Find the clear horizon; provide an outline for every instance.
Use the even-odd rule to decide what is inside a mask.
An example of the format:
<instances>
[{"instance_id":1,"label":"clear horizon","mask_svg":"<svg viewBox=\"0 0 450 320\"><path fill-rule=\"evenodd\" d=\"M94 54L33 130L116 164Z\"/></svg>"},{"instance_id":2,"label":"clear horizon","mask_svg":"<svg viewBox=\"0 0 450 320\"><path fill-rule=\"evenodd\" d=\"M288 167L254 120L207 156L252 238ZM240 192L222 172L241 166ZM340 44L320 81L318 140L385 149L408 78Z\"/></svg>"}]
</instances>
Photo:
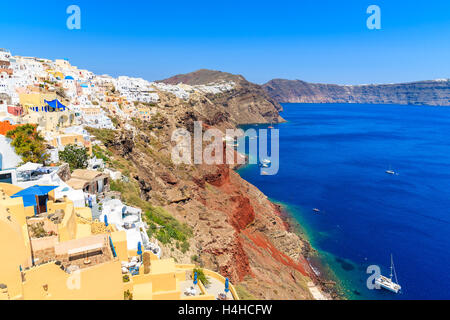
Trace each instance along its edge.
<instances>
[{"instance_id":1,"label":"clear horizon","mask_svg":"<svg viewBox=\"0 0 450 320\"><path fill-rule=\"evenodd\" d=\"M124 75L152 80L159 80L200 69L210 69L243 75L247 80L261 84L275 78L294 79L317 83L330 83L351 85L408 82L450 78L450 65L447 60L450 49L450 1L432 1L425 3L417 1L349 1L342 3L335 1L282 1L275 4L267 1L248 1L244 3L233 0L226 3L212 4L207 1L159 3L146 2L133 5L103 1L90 2L83 0L74 2L50 0L45 3L26 1L19 4L10 2L3 4L0 14L0 46L10 50L13 55L32 56L51 59L66 58L74 65L98 74ZM365 24L369 15L365 12L370 4L377 4L381 10L381 30L369 30ZM69 30L66 25L68 5L77 4L81 10L81 30Z\"/></svg>"}]
</instances>

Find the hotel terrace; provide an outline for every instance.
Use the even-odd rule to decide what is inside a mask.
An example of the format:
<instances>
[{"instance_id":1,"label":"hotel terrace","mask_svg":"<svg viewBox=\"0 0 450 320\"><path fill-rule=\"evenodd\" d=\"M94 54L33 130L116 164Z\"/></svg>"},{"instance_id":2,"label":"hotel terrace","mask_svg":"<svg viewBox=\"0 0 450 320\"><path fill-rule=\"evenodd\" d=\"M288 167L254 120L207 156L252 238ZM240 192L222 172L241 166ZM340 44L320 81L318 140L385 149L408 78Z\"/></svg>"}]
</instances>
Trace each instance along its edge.
<instances>
[{"instance_id":1,"label":"hotel terrace","mask_svg":"<svg viewBox=\"0 0 450 320\"><path fill-rule=\"evenodd\" d=\"M93 219L90 208L76 208L68 198L55 199L55 187L45 186L35 186L25 189L6 183L0 183L0 299L25 300L59 300L104 299L121 300L125 299L146 300L194 300L239 299L232 284L225 290L227 280L213 271L202 269L211 282L207 288L194 276L194 265L184 265L176 264L173 259L160 259L152 252L139 247L135 250L128 250L126 230L119 231L115 225L109 225Z\"/></svg>"}]
</instances>

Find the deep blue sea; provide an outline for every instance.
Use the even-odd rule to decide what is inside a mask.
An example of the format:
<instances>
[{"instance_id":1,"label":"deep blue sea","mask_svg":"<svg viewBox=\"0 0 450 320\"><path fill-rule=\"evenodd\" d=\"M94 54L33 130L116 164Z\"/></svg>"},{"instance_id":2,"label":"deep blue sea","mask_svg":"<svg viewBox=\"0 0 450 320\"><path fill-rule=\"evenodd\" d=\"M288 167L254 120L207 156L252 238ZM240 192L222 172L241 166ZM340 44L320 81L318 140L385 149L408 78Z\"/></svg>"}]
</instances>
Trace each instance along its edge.
<instances>
[{"instance_id":1,"label":"deep blue sea","mask_svg":"<svg viewBox=\"0 0 450 320\"><path fill-rule=\"evenodd\" d=\"M313 246L338 279L348 299L450 299L450 107L346 104L284 104L283 116L288 122L274 126L280 130L280 168L278 174L273 176L261 176L258 165L249 165L239 170L241 176L256 186L273 200L283 203L302 226ZM389 276L390 254L393 254L398 280L402 288L402 293L397 295L381 290L368 290L366 284L368 276L366 270L369 265L379 265L383 274ZM398 175L388 175L385 171L391 168ZM314 213L312 208L320 208L321 214ZM268 126L249 126L256 128L263 128Z\"/></svg>"}]
</instances>

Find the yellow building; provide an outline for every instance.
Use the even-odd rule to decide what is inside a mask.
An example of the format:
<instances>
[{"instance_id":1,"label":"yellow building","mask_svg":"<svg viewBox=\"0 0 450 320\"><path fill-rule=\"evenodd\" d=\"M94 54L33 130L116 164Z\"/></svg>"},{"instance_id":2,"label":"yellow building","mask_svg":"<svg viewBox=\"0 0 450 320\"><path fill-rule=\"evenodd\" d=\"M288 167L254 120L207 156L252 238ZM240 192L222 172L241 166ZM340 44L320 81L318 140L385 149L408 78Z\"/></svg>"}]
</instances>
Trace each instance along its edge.
<instances>
[{"instance_id":1,"label":"yellow building","mask_svg":"<svg viewBox=\"0 0 450 320\"><path fill-rule=\"evenodd\" d=\"M149 107L141 106L142 107L138 107L137 110L138 115L141 120L149 121L151 117L151 111Z\"/></svg>"},{"instance_id":2,"label":"yellow building","mask_svg":"<svg viewBox=\"0 0 450 320\"><path fill-rule=\"evenodd\" d=\"M50 75L51 75L56 79L63 80L64 78L64 74L62 72L56 71L52 69L47 69L46 72ZM60 60L63 61L65 60Z\"/></svg>"},{"instance_id":3,"label":"yellow building","mask_svg":"<svg viewBox=\"0 0 450 320\"><path fill-rule=\"evenodd\" d=\"M63 128L69 127L77 124L75 112L67 109L63 110L59 110L50 112L46 112L40 109L36 111L29 109L28 114L17 120L18 124L38 124L40 128L46 131L56 132Z\"/></svg>"},{"instance_id":4,"label":"yellow building","mask_svg":"<svg viewBox=\"0 0 450 320\"><path fill-rule=\"evenodd\" d=\"M92 145L90 140L86 140L83 134L69 133L71 134L59 134L53 138L50 142L50 143L53 147L58 148L60 147L63 148L68 145L74 145L81 146L85 147L88 151L89 155L92 155Z\"/></svg>"},{"instance_id":5,"label":"yellow building","mask_svg":"<svg viewBox=\"0 0 450 320\"><path fill-rule=\"evenodd\" d=\"M100 116L102 113L102 108L98 106L93 106L91 107L82 107L81 110L85 115L92 116Z\"/></svg>"},{"instance_id":6,"label":"yellow building","mask_svg":"<svg viewBox=\"0 0 450 320\"><path fill-rule=\"evenodd\" d=\"M158 259L152 252L144 252L143 265L135 275L123 272L123 265L135 259L140 259L136 251L127 251L126 231L119 231L98 221L92 221L89 208L74 208L73 203L67 199L55 199L53 191L48 194L47 211L37 216L23 203L22 198L9 198L21 188L6 184L0 184L0 299L49 300L87 300L94 299L121 300L125 298L132 298L138 300L148 300L152 299L163 300L214 300L222 289L225 282L223 277L209 270L203 270L211 280L211 285L207 288L200 282L194 285L191 279L194 265L178 265L171 259ZM235 289L230 285L229 299L238 299ZM187 294L190 289L194 290L196 294Z\"/></svg>"},{"instance_id":7,"label":"yellow building","mask_svg":"<svg viewBox=\"0 0 450 320\"><path fill-rule=\"evenodd\" d=\"M34 92L30 93L20 93L19 96L19 100L21 105L28 110L28 108L37 107L42 107L46 106L45 100L50 101L57 99L56 93L47 93L37 92Z\"/></svg>"}]
</instances>

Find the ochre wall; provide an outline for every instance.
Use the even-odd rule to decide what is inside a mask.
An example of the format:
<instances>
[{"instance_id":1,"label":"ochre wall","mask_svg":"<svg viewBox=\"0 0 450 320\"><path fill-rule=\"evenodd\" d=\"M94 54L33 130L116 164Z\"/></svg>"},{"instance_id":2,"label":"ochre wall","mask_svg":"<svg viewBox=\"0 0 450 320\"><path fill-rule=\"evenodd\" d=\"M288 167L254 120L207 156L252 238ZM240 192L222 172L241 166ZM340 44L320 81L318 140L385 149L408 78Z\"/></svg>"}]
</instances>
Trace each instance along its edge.
<instances>
[{"instance_id":1,"label":"ochre wall","mask_svg":"<svg viewBox=\"0 0 450 320\"><path fill-rule=\"evenodd\" d=\"M128 256L127 243L126 232L124 231L115 231L117 232L112 232L110 235L117 255L120 261L128 261Z\"/></svg>"},{"instance_id":2,"label":"ochre wall","mask_svg":"<svg viewBox=\"0 0 450 320\"><path fill-rule=\"evenodd\" d=\"M1 190L7 195L10 197L11 196L22 190L24 190L23 189L17 186L7 183L0 183L0 190Z\"/></svg>"},{"instance_id":3,"label":"ochre wall","mask_svg":"<svg viewBox=\"0 0 450 320\"><path fill-rule=\"evenodd\" d=\"M27 300L31 299L36 300L115 300L123 300L124 284L122 280L120 261L117 260L91 267L72 274L66 273L53 263L46 264L25 272L26 281L23 285L24 297ZM47 292L43 287L47 286Z\"/></svg>"},{"instance_id":4,"label":"ochre wall","mask_svg":"<svg viewBox=\"0 0 450 320\"><path fill-rule=\"evenodd\" d=\"M24 106L30 106L34 107L36 106L41 107L45 106L45 104L44 100L51 101L57 98L55 93L43 94L45 93L31 93L27 94L25 93L23 94L19 94L19 96L20 104Z\"/></svg>"},{"instance_id":5,"label":"ochre wall","mask_svg":"<svg viewBox=\"0 0 450 320\"><path fill-rule=\"evenodd\" d=\"M25 247L24 237L22 233L22 229L15 217L6 212L6 208L0 206L0 283L7 285L7 291L10 299L17 299L22 297L22 281L21 277L20 266L23 268L27 267L30 263L29 259L30 255L29 248Z\"/></svg>"},{"instance_id":6,"label":"ochre wall","mask_svg":"<svg viewBox=\"0 0 450 320\"><path fill-rule=\"evenodd\" d=\"M61 203L56 203L49 201L47 205L48 211L50 213L54 213L58 209L64 210L64 217L62 221L58 226L58 233L60 242L72 240L76 239L77 231L77 223L76 214L74 208L73 202L67 200L67 202Z\"/></svg>"}]
</instances>

